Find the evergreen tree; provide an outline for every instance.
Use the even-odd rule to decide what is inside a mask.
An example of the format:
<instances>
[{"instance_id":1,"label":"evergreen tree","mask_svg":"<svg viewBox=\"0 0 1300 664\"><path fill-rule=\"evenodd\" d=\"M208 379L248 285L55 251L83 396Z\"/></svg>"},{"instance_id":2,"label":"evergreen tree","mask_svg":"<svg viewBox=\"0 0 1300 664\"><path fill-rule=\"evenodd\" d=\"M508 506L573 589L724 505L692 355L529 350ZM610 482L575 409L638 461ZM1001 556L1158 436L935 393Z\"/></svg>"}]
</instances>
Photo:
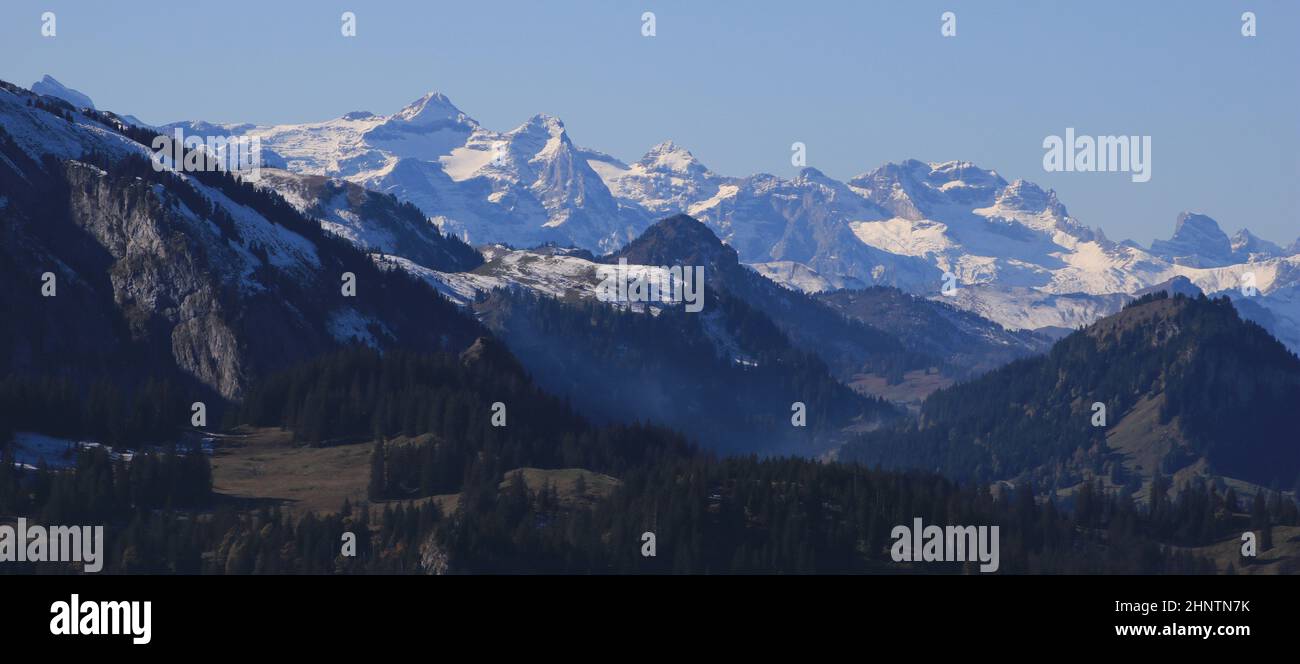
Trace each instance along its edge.
<instances>
[{"instance_id":1,"label":"evergreen tree","mask_svg":"<svg viewBox=\"0 0 1300 664\"><path fill-rule=\"evenodd\" d=\"M370 462L370 470L368 488L368 496L370 500L375 501L384 500L388 494L388 488L386 472L386 446L384 438L380 437L376 441L372 450Z\"/></svg>"}]
</instances>

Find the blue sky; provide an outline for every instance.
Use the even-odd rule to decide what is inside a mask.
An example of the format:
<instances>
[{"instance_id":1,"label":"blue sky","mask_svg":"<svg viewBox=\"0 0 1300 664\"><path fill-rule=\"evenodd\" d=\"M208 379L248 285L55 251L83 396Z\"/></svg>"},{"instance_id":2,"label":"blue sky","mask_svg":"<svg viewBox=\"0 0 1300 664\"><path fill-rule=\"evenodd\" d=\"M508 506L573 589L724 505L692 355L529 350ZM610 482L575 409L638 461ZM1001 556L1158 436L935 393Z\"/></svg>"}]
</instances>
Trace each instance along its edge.
<instances>
[{"instance_id":1,"label":"blue sky","mask_svg":"<svg viewBox=\"0 0 1300 664\"><path fill-rule=\"evenodd\" d=\"M1229 234L1242 226L1267 239L1288 244L1300 235L1300 3L1275 0L1180 2L869 1L799 2L564 0L537 1L131 0L121 2L5 0L0 6L0 78L26 86L47 73L92 97L98 106L157 123L183 119L268 123L322 120L357 109L389 114L429 90L439 90L487 127L507 130L539 111L562 117L575 142L633 161L655 143L671 137L720 174L792 174L790 143L805 142L809 164L843 180L889 161L962 159L1055 189L1074 216L1114 239L1168 237L1178 212L1189 208L1214 216ZM1134 184L1126 173L1049 173L1042 170L1043 138L1070 128L1089 135L1152 135L1152 179ZM1258 16L1258 37L1242 38L1239 15L1248 9ZM40 37L40 13L49 10L59 17L56 38ZM940 14L951 9L957 16L957 37L940 36ZM357 38L340 36L340 13L357 13ZM655 11L657 37L641 37L643 11Z\"/></svg>"}]
</instances>

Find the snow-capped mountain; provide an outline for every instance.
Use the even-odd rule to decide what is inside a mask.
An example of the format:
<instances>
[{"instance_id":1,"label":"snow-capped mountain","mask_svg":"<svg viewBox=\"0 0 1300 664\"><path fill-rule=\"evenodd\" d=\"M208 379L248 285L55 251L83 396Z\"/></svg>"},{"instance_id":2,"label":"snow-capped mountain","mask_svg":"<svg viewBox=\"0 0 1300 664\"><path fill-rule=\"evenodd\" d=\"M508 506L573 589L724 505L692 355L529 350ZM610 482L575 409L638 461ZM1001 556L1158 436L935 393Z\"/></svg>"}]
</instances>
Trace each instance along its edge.
<instances>
[{"instance_id":1,"label":"snow-capped mountain","mask_svg":"<svg viewBox=\"0 0 1300 664\"><path fill-rule=\"evenodd\" d=\"M523 248L551 241L603 254L619 248L660 217L683 213L701 220L755 270L789 287L813 292L836 288L887 285L963 307L1013 329L1072 329L1117 310L1132 294L1182 275L1206 293L1252 293L1261 311L1278 309L1278 325L1289 325L1289 303L1269 299L1296 285L1300 254L1297 244L1284 250L1243 230L1230 239L1208 215L1190 212L1179 215L1173 236L1146 248L1132 241L1115 242L1071 216L1055 193L1024 180L1007 181L996 172L962 161L931 163L912 160L882 166L842 183L810 167L789 179L767 174L733 178L715 173L683 147L666 140L632 163L574 144L560 119L538 114L513 130L499 132L484 128L440 94L430 93L388 117L360 111L320 123L268 127L180 123L190 131L256 135L289 172L340 178L412 202L445 231L473 244L499 243ZM1279 336L1299 338L1300 329ZM945 282L957 287L941 295Z\"/></svg>"},{"instance_id":2,"label":"snow-capped mountain","mask_svg":"<svg viewBox=\"0 0 1300 664\"><path fill-rule=\"evenodd\" d=\"M95 109L94 102L86 95L76 90L67 87L51 76L45 75L41 80L33 83L30 89L33 93L44 96L52 96L68 102L78 109L85 108Z\"/></svg>"},{"instance_id":3,"label":"snow-capped mountain","mask_svg":"<svg viewBox=\"0 0 1300 664\"><path fill-rule=\"evenodd\" d=\"M357 111L333 120L299 125L262 126L189 122L168 125L199 135L219 134L257 136L273 164L299 174L334 177L414 203L445 232L475 244L499 242L525 246L551 242L603 250L617 248L650 223L640 210L621 210L606 185L572 141L560 119L539 113L511 131L497 132L482 127L439 93L429 93L388 117Z\"/></svg>"},{"instance_id":4,"label":"snow-capped mountain","mask_svg":"<svg viewBox=\"0 0 1300 664\"><path fill-rule=\"evenodd\" d=\"M669 140L655 146L638 161L629 166L611 156L589 150L584 155L588 163L598 174L614 196L654 215L664 215L682 211L701 201L706 202L721 193L723 187L734 187L734 179L721 177L713 173L687 150Z\"/></svg>"},{"instance_id":5,"label":"snow-capped mountain","mask_svg":"<svg viewBox=\"0 0 1300 664\"><path fill-rule=\"evenodd\" d=\"M597 258L584 250L567 250L551 246L517 250L497 244L479 248L487 262L471 271L451 272L430 269L403 256L374 254L377 264L414 273L459 304L482 311L481 303L499 290L529 291L582 308L597 301L600 268L626 261L631 278L659 279L666 265L702 266L705 276L705 296L710 302L702 316L713 330L721 318L738 314L715 297L721 293L744 303L744 309L762 315L801 351L818 356L834 377L847 384L861 383L863 391L912 407L935 388L1048 348L1050 337L1029 332L1009 332L995 323L963 310L887 288L827 293L828 298L815 298L807 293L782 287L739 262L734 248L722 243L705 225L685 215L664 218L618 252ZM639 312L649 309L655 316L676 307L663 292L659 304L628 303L607 305ZM735 353L728 343L714 339L719 353L739 363L753 363L756 359Z\"/></svg>"},{"instance_id":6,"label":"snow-capped mountain","mask_svg":"<svg viewBox=\"0 0 1300 664\"><path fill-rule=\"evenodd\" d=\"M1197 267L1213 267L1233 264L1234 246L1228 236L1221 230L1216 222L1206 215L1184 212L1177 219L1174 233L1170 240L1154 240L1151 246L1151 253L1175 264Z\"/></svg>"},{"instance_id":7,"label":"snow-capped mountain","mask_svg":"<svg viewBox=\"0 0 1300 664\"><path fill-rule=\"evenodd\" d=\"M1295 247L1290 251L1285 250L1275 243L1259 238L1246 229L1242 229L1232 236L1230 241L1234 262L1245 262L1260 261L1300 253L1300 247Z\"/></svg>"},{"instance_id":8,"label":"snow-capped mountain","mask_svg":"<svg viewBox=\"0 0 1300 664\"><path fill-rule=\"evenodd\" d=\"M358 247L369 252L400 255L429 268L454 272L470 270L482 264L483 259L476 251L456 238L444 235L412 204L400 202L393 196L376 192L346 181L314 175L301 175L278 169L262 168L257 182L260 186L272 189L301 212L317 220L324 230L348 240Z\"/></svg>"},{"instance_id":9,"label":"snow-capped mountain","mask_svg":"<svg viewBox=\"0 0 1300 664\"><path fill-rule=\"evenodd\" d=\"M97 110L95 104L91 98L80 91L67 87L48 74L30 86L30 91L38 95L58 98L68 102L75 109L87 109ZM131 115L116 116L124 122L140 127L149 127L144 123Z\"/></svg>"},{"instance_id":10,"label":"snow-capped mountain","mask_svg":"<svg viewBox=\"0 0 1300 664\"><path fill-rule=\"evenodd\" d=\"M791 180L763 174L742 178L719 177L683 149L670 143L658 146L632 167L620 167L608 158L596 156L591 160L623 207L640 206L660 215L683 209L704 222L761 274L790 287L811 292L846 287L888 285L963 307L1013 329L1070 330L1118 310L1137 291L1183 276L1207 292L1241 296L1247 273L1253 273L1258 310L1278 310L1278 335L1299 349L1300 330L1288 333L1290 306L1282 291L1294 284L1300 251L1285 251L1244 231L1232 242L1209 216L1191 213L1180 215L1173 238L1149 251L1132 242L1117 243L1072 217L1054 193L1022 179L1007 183L998 173L964 162L887 164L842 184L809 167ZM956 291L941 295L945 272L955 277Z\"/></svg>"},{"instance_id":11,"label":"snow-capped mountain","mask_svg":"<svg viewBox=\"0 0 1300 664\"><path fill-rule=\"evenodd\" d=\"M411 277L378 269L369 256L334 236L278 196L220 173L159 171L149 161L152 132L128 124L115 115L33 93L0 80L0 276L6 284L31 284L0 291L0 310L25 324L0 326L0 373L31 372L124 386L156 375L175 380L198 396L239 400L257 377L296 361L359 342L382 348L460 349L469 345L484 330L457 307ZM358 223L373 231L402 228L397 221L422 223L396 241L423 247L436 264L437 232L422 216L377 193L339 191L356 195L357 205L329 207L361 213ZM464 245L447 242L448 265L472 266L479 259ZM358 296L350 297L339 287L351 274ZM44 294L36 286L44 281L55 289ZM318 190L334 201L334 188Z\"/></svg>"}]
</instances>

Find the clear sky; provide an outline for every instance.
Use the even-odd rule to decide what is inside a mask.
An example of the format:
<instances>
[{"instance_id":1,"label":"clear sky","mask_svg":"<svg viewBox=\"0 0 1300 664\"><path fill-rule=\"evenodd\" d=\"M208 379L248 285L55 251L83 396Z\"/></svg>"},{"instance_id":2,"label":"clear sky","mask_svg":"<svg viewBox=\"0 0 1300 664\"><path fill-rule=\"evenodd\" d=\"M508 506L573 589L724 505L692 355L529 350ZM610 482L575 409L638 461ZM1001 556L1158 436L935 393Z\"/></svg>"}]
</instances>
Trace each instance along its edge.
<instances>
[{"instance_id":1,"label":"clear sky","mask_svg":"<svg viewBox=\"0 0 1300 664\"><path fill-rule=\"evenodd\" d=\"M790 143L806 143L808 164L843 180L889 161L962 159L1055 189L1074 216L1117 239L1167 238L1180 210L1197 210L1215 217L1229 234L1242 227L1285 245L1300 236L1300 1L1264 0L1031 2L1026 0L764 1L554 0L539 1L247 0L0 1L0 78L27 86L47 73L92 97L98 106L156 123L185 119L282 123L328 119L353 110L391 113L430 90L438 90L487 127L508 130L539 111L562 117L574 141L630 161L670 137L719 173L792 175ZM1126 173L1050 173L1043 171L1043 139L1070 127L1089 135L1123 134L1152 136L1152 178L1135 184ZM1258 15L1258 37L1242 38L1240 15L1248 9ZM56 12L57 37L40 36L40 14ZM941 37L940 14L957 13L957 36ZM357 14L357 37L340 35L340 14ZM656 13L656 37L640 35L645 10Z\"/></svg>"}]
</instances>

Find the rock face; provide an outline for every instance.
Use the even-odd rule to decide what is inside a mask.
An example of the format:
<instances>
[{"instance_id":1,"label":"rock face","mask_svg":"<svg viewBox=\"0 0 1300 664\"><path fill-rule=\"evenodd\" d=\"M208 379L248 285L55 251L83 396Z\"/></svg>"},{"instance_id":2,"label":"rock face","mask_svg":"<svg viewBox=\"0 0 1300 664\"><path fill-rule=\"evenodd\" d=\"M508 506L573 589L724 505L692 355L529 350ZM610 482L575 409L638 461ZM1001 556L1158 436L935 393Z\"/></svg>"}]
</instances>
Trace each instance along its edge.
<instances>
[{"instance_id":1,"label":"rock face","mask_svg":"<svg viewBox=\"0 0 1300 664\"><path fill-rule=\"evenodd\" d=\"M31 91L40 95L57 97L71 104L76 108L95 108L94 102L86 95L76 90L67 87L49 75L45 75L42 79L31 86Z\"/></svg>"},{"instance_id":2,"label":"rock face","mask_svg":"<svg viewBox=\"0 0 1300 664\"><path fill-rule=\"evenodd\" d=\"M224 264L235 259L233 250L200 258L198 245L188 238L175 209L164 206L150 188L142 184L116 184L101 170L78 162L68 162L63 169L69 187L68 208L71 222L86 233L107 252L113 263L108 274L114 302L131 326L131 337L144 344L170 347L177 367L228 398L239 398L248 377L244 367L245 360L218 298L219 285L204 258ZM170 333L170 340L158 338Z\"/></svg>"},{"instance_id":3,"label":"rock face","mask_svg":"<svg viewBox=\"0 0 1300 664\"><path fill-rule=\"evenodd\" d=\"M124 390L144 381L163 379L191 387L199 394L238 401L258 378L275 369L350 344L460 351L485 330L423 283L385 266L304 216L275 194L217 173L181 175L153 170L142 145L108 115L26 103L38 98L22 89L6 87L0 90L0 278L10 287L0 290L0 308L16 323L0 326L0 374L69 378L74 384L108 380ZM471 264L480 259L465 245L448 243L416 213L424 227L407 228L424 240L426 258ZM367 214L385 217L374 226L414 220L394 200L365 198L349 212L364 226ZM355 297L340 288L346 278L355 282Z\"/></svg>"},{"instance_id":4,"label":"rock face","mask_svg":"<svg viewBox=\"0 0 1300 664\"><path fill-rule=\"evenodd\" d=\"M1242 229L1232 236L1231 243L1233 252L1234 262L1244 262L1259 261L1291 255L1298 252L1293 251L1289 254L1281 247L1275 243L1259 238L1246 229Z\"/></svg>"},{"instance_id":5,"label":"rock face","mask_svg":"<svg viewBox=\"0 0 1300 664\"><path fill-rule=\"evenodd\" d=\"M1184 212L1178 216L1174 233L1170 241L1157 240L1152 243L1152 253L1176 264L1192 267L1218 267L1233 263L1233 247L1228 237L1220 228L1215 220L1203 214Z\"/></svg>"},{"instance_id":6,"label":"rock face","mask_svg":"<svg viewBox=\"0 0 1300 664\"><path fill-rule=\"evenodd\" d=\"M421 546L420 551L421 557L420 566L428 575L444 575L450 572L450 557L445 549L438 544L435 534L431 533Z\"/></svg>"}]
</instances>

